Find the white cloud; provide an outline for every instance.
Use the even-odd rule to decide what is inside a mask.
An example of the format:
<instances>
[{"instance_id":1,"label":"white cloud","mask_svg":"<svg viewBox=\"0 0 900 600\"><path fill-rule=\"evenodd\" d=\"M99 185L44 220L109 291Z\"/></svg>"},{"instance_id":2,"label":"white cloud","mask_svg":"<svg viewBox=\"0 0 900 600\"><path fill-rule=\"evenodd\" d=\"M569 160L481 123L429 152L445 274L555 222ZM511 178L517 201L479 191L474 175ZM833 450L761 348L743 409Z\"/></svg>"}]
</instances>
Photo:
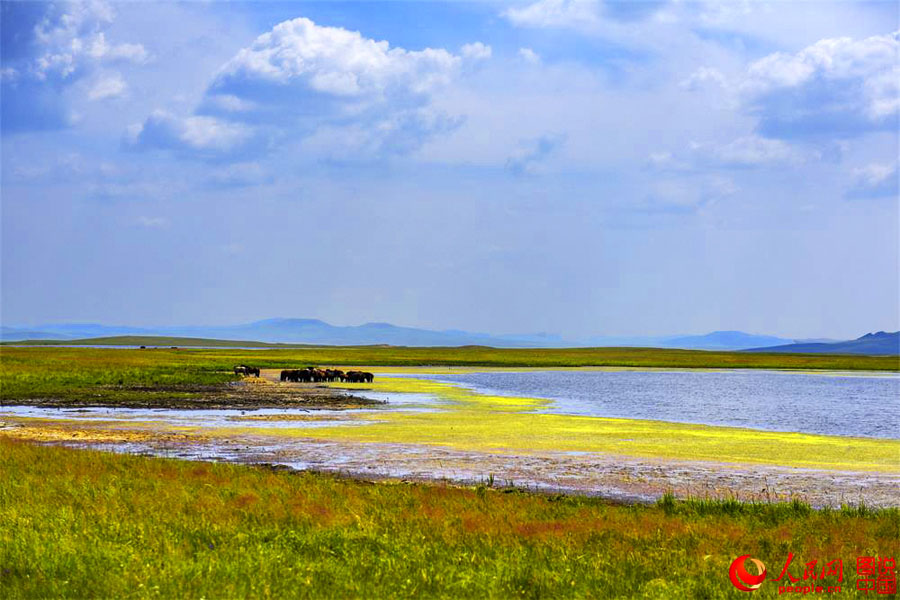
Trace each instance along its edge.
<instances>
[{"instance_id":1,"label":"white cloud","mask_svg":"<svg viewBox=\"0 0 900 600\"><path fill-rule=\"evenodd\" d=\"M558 28L589 29L600 21L599 13L600 3L596 0L540 0L523 7L512 7L502 13L509 21L518 26L541 28Z\"/></svg>"},{"instance_id":2,"label":"white cloud","mask_svg":"<svg viewBox=\"0 0 900 600\"><path fill-rule=\"evenodd\" d=\"M44 19L35 28L35 41L42 51L31 67L33 74L40 79L56 76L64 79L97 65L116 61L143 62L147 60L148 54L142 45L127 43L114 44L107 41L103 30L111 24L114 18L112 7L108 3L97 0L69 3L51 7Z\"/></svg>"},{"instance_id":3,"label":"white cloud","mask_svg":"<svg viewBox=\"0 0 900 600\"><path fill-rule=\"evenodd\" d=\"M900 179L898 179L898 161L891 164L883 164L877 163L854 169L852 173L852 183L847 193L847 197L858 198L892 197L897 199L900 188Z\"/></svg>"},{"instance_id":4,"label":"white cloud","mask_svg":"<svg viewBox=\"0 0 900 600\"><path fill-rule=\"evenodd\" d=\"M359 32L333 27L320 26L305 17L279 23L221 66L195 112L200 115L179 120L177 128L171 116L163 120L151 117L142 129L163 130L167 135L150 135L146 144L171 148L180 143L184 151L240 147L245 137L265 139L268 143L251 146L256 151L282 143L302 143L306 156L341 158L405 153L419 147L424 140L459 125L461 119L433 108L434 94L445 89L464 72L464 65L490 58L492 48L479 42L464 45L458 56L444 49L408 50L363 37ZM191 132L196 128L216 131L210 139L232 142L219 144Z\"/></svg>"},{"instance_id":5,"label":"white cloud","mask_svg":"<svg viewBox=\"0 0 900 600\"><path fill-rule=\"evenodd\" d=\"M660 32L683 19L686 13L690 13L694 9L682 7L681 3L665 0L637 1L565 0L538 0L529 4L508 8L500 14L516 27L548 29L568 29L584 35L601 37L630 46L641 47L663 47L669 44L658 38Z\"/></svg>"},{"instance_id":6,"label":"white cloud","mask_svg":"<svg viewBox=\"0 0 900 600\"><path fill-rule=\"evenodd\" d=\"M99 100L124 96L127 89L127 85L119 73L113 73L106 76L102 76L93 83L88 92L88 98L91 100Z\"/></svg>"},{"instance_id":7,"label":"white cloud","mask_svg":"<svg viewBox=\"0 0 900 600\"><path fill-rule=\"evenodd\" d=\"M697 148L714 161L727 166L755 166L784 164L798 162L801 158L799 152L781 140L769 139L757 136L744 136L723 145L704 147Z\"/></svg>"},{"instance_id":8,"label":"white cloud","mask_svg":"<svg viewBox=\"0 0 900 600\"><path fill-rule=\"evenodd\" d=\"M519 49L518 53L519 57L523 59L526 62L533 65L539 65L542 61L541 57L533 49L524 47Z\"/></svg>"},{"instance_id":9,"label":"white cloud","mask_svg":"<svg viewBox=\"0 0 900 600\"><path fill-rule=\"evenodd\" d=\"M686 90L695 91L705 88L711 85L723 88L727 88L728 84L725 77L719 70L709 67L700 67L689 76L679 83L679 87Z\"/></svg>"},{"instance_id":10,"label":"white cloud","mask_svg":"<svg viewBox=\"0 0 900 600\"><path fill-rule=\"evenodd\" d=\"M465 44L461 49L461 56L466 59L477 61L488 60L492 55L492 49L491 47L480 42L473 42L475 43Z\"/></svg>"},{"instance_id":11,"label":"white cloud","mask_svg":"<svg viewBox=\"0 0 900 600\"><path fill-rule=\"evenodd\" d=\"M684 152L677 154L667 151L651 153L646 164L650 167L665 171L687 171L712 167L717 168L747 168L789 166L799 164L808 158L821 158L821 154L813 151L803 151L781 140L765 138L754 134L737 138L727 143L704 143L692 142Z\"/></svg>"},{"instance_id":12,"label":"white cloud","mask_svg":"<svg viewBox=\"0 0 900 600\"><path fill-rule=\"evenodd\" d=\"M180 118L163 111L156 111L142 124L138 124L131 127L126 137L126 143L133 148L161 148L194 150L205 154L224 154L240 148L252 140L253 132L247 127L238 123L230 122L207 116L194 116Z\"/></svg>"},{"instance_id":13,"label":"white cloud","mask_svg":"<svg viewBox=\"0 0 900 600\"><path fill-rule=\"evenodd\" d=\"M442 49L428 49L412 52L401 48L390 48L388 42L364 38L361 34L340 28L319 26L305 17L277 24L271 32L259 36L250 47L242 50L221 69L214 82L213 89L236 87L254 83L266 83L284 86L289 85L338 98L371 102L399 93L412 95L427 94L450 82L459 67L460 58Z\"/></svg>"},{"instance_id":14,"label":"white cloud","mask_svg":"<svg viewBox=\"0 0 900 600\"><path fill-rule=\"evenodd\" d=\"M900 32L873 37L858 40L848 38L824 39L794 54L775 53L751 64L739 89L745 101L761 120L761 127L771 134L785 137L834 133L844 136L853 135L867 128L895 127L896 117L900 111Z\"/></svg>"}]
</instances>

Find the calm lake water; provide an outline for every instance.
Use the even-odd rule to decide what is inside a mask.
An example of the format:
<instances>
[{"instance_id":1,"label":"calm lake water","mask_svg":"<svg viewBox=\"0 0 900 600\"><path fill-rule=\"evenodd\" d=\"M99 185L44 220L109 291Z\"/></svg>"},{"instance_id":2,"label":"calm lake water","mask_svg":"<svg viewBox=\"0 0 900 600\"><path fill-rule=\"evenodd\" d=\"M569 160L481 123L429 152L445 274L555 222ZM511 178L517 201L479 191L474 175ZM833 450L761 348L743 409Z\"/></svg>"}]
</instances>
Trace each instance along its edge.
<instances>
[{"instance_id":1,"label":"calm lake water","mask_svg":"<svg viewBox=\"0 0 900 600\"><path fill-rule=\"evenodd\" d=\"M541 412L736 426L767 430L900 439L900 376L893 374L818 374L752 370L712 371L636 371L563 371L497 372L426 376L416 376L460 384L483 393L544 398L556 401Z\"/></svg>"}]
</instances>

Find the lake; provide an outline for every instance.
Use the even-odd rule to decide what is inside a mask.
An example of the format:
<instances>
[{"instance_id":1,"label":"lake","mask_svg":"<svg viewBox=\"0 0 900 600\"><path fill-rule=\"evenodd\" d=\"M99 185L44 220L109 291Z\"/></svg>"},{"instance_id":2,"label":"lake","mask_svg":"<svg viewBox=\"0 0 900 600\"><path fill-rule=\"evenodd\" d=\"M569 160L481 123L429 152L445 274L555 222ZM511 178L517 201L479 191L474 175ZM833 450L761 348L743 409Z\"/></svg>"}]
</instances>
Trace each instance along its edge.
<instances>
[{"instance_id":1,"label":"lake","mask_svg":"<svg viewBox=\"0 0 900 600\"><path fill-rule=\"evenodd\" d=\"M551 399L556 402L540 410L553 413L733 426L777 431L900 439L900 375L878 373L815 373L760 370L696 371L674 370L601 370L594 371L538 370L414 376L459 384L482 393Z\"/></svg>"}]
</instances>

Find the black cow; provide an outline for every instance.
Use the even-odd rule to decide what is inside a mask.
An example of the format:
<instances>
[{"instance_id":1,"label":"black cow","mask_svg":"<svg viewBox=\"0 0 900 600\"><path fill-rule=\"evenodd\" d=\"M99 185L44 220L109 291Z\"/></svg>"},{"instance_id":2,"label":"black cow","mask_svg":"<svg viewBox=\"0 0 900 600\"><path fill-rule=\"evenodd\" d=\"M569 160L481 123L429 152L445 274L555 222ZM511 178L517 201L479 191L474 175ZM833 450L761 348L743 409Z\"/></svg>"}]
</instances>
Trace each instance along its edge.
<instances>
[{"instance_id":1,"label":"black cow","mask_svg":"<svg viewBox=\"0 0 900 600\"><path fill-rule=\"evenodd\" d=\"M246 376L253 375L258 378L260 375L260 369L252 367L245 365L234 366L234 373L237 375L241 375Z\"/></svg>"}]
</instances>

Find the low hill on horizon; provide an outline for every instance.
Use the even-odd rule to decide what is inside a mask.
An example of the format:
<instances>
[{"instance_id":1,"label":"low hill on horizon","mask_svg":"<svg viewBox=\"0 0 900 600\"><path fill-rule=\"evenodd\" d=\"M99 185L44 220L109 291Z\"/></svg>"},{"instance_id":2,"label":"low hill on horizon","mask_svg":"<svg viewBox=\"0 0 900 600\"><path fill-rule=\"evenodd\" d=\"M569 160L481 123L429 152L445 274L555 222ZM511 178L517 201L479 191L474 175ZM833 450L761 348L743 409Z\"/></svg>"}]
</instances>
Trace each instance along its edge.
<instances>
[{"instance_id":1,"label":"low hill on horizon","mask_svg":"<svg viewBox=\"0 0 900 600\"><path fill-rule=\"evenodd\" d=\"M881 355L900 355L900 332L888 332L880 331L866 334L854 340L828 343L800 343L748 349L747 352L809 353Z\"/></svg>"},{"instance_id":2,"label":"low hill on horizon","mask_svg":"<svg viewBox=\"0 0 900 600\"><path fill-rule=\"evenodd\" d=\"M789 347L829 347L823 350L814 349L810 352L836 352L831 343L845 343L834 340L796 340L767 335L752 334L740 331L716 331L703 335L610 337L596 336L577 339L567 339L557 335L545 333L499 335L458 330L432 330L375 322L352 326L338 326L316 319L274 318L244 324L220 326L145 327L117 326L89 323L67 323L20 327L0 326L0 340L5 342L42 341L93 343L111 343L91 341L100 338L142 337L185 338L205 340L206 345L236 344L244 347L262 344L315 345L344 346L377 345L432 347L483 346L502 348L626 347L733 351L740 350L766 351L770 348L780 348L776 352L805 351L781 349ZM173 341L171 345L187 345Z\"/></svg>"}]
</instances>

